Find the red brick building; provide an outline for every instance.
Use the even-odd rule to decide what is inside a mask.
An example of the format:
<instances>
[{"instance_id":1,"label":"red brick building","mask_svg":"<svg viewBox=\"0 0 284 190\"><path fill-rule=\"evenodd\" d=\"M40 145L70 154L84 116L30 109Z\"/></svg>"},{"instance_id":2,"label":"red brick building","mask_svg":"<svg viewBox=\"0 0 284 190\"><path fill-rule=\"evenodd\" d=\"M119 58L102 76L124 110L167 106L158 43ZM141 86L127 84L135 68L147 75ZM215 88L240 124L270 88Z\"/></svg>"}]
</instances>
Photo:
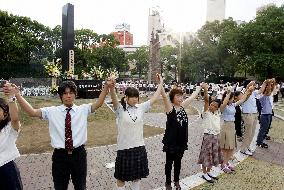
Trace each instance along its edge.
<instances>
[{"instance_id":1,"label":"red brick building","mask_svg":"<svg viewBox=\"0 0 284 190\"><path fill-rule=\"evenodd\" d=\"M120 45L133 45L133 34L129 33L131 32L125 31L116 31L118 32L113 32L113 34L115 38L115 39L119 41Z\"/></svg>"}]
</instances>

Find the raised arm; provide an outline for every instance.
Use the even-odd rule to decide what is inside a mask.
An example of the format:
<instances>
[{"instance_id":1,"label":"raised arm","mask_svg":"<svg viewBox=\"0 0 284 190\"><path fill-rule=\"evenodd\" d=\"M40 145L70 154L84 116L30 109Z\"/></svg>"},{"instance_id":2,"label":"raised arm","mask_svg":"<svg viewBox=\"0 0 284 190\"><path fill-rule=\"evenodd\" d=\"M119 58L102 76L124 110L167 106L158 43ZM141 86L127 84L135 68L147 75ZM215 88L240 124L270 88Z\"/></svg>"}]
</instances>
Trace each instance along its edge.
<instances>
[{"instance_id":1,"label":"raised arm","mask_svg":"<svg viewBox=\"0 0 284 190\"><path fill-rule=\"evenodd\" d=\"M204 90L204 112L206 112L209 108L209 101L208 88L208 84L203 84L202 87Z\"/></svg>"},{"instance_id":2,"label":"raised arm","mask_svg":"<svg viewBox=\"0 0 284 190\"><path fill-rule=\"evenodd\" d=\"M4 95L6 95L8 99L9 113L11 120L11 125L14 129L14 130L18 131L19 130L21 125L19 119L18 111L18 107L17 104L13 98L15 97L15 94L13 93L7 93ZM6 88L13 88L15 87L10 84L6 83ZM13 91L11 90L10 90L11 92Z\"/></svg>"},{"instance_id":3,"label":"raised arm","mask_svg":"<svg viewBox=\"0 0 284 190\"><path fill-rule=\"evenodd\" d=\"M262 94L264 91L269 80L265 80L262 84L260 89L258 91L259 94Z\"/></svg>"},{"instance_id":4,"label":"raised arm","mask_svg":"<svg viewBox=\"0 0 284 190\"><path fill-rule=\"evenodd\" d=\"M244 95L243 95L241 99L236 102L236 105L239 105L246 101L248 98L252 93L254 89L252 85L248 90L247 89Z\"/></svg>"},{"instance_id":5,"label":"raised arm","mask_svg":"<svg viewBox=\"0 0 284 190\"><path fill-rule=\"evenodd\" d=\"M153 105L153 104L159 97L161 93L161 91L163 84L163 79L160 74L156 74L157 78L157 79L159 82L158 88L157 89L153 96L150 100L150 104Z\"/></svg>"},{"instance_id":6,"label":"raised arm","mask_svg":"<svg viewBox=\"0 0 284 190\"><path fill-rule=\"evenodd\" d=\"M92 104L91 108L91 112L95 112L97 109L103 105L105 98L108 93L109 88L108 87L109 83L110 85L110 81L106 81L104 86L101 92L97 101Z\"/></svg>"},{"instance_id":7,"label":"raised arm","mask_svg":"<svg viewBox=\"0 0 284 190\"><path fill-rule=\"evenodd\" d=\"M112 103L115 110L117 108L119 104L117 96L115 90L115 79L109 79L111 80L113 84L109 87L110 91L110 96L111 94Z\"/></svg>"},{"instance_id":8,"label":"raised arm","mask_svg":"<svg viewBox=\"0 0 284 190\"><path fill-rule=\"evenodd\" d=\"M163 100L165 107L165 109L166 113L172 112L171 111L173 107L169 99L169 98L166 93L164 89L164 87L162 87L161 92L162 98L163 96Z\"/></svg>"},{"instance_id":9,"label":"raised arm","mask_svg":"<svg viewBox=\"0 0 284 190\"><path fill-rule=\"evenodd\" d=\"M225 98L220 107L220 111L223 112L225 109L230 99L231 93L230 89L229 91L228 89L227 92L225 93L227 93Z\"/></svg>"},{"instance_id":10,"label":"raised arm","mask_svg":"<svg viewBox=\"0 0 284 190\"><path fill-rule=\"evenodd\" d=\"M4 87L3 89L5 94L14 94L20 106L29 116L34 117L41 117L42 115L41 110L39 109L35 109L21 96L20 92L19 87L15 86L17 85L12 84L12 88L9 88L5 86Z\"/></svg>"},{"instance_id":11,"label":"raised arm","mask_svg":"<svg viewBox=\"0 0 284 190\"><path fill-rule=\"evenodd\" d=\"M197 86L196 89L192 94L192 95L182 102L181 106L182 104L182 108L183 106L185 108L189 106L192 101L197 97L201 89L201 86Z\"/></svg>"}]
</instances>

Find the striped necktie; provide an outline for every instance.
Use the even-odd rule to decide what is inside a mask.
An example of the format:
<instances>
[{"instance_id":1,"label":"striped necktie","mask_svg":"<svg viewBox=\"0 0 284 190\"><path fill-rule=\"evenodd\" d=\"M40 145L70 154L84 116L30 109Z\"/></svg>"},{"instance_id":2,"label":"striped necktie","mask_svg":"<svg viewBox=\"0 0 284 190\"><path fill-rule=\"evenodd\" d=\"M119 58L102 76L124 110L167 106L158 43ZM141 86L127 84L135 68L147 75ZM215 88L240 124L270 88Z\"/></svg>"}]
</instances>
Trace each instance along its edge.
<instances>
[{"instance_id":1,"label":"striped necktie","mask_svg":"<svg viewBox=\"0 0 284 190\"><path fill-rule=\"evenodd\" d=\"M70 110L73 108L66 108L67 111L65 121L65 148L68 152L71 151L72 151L73 147L72 131L71 128L71 119Z\"/></svg>"}]
</instances>

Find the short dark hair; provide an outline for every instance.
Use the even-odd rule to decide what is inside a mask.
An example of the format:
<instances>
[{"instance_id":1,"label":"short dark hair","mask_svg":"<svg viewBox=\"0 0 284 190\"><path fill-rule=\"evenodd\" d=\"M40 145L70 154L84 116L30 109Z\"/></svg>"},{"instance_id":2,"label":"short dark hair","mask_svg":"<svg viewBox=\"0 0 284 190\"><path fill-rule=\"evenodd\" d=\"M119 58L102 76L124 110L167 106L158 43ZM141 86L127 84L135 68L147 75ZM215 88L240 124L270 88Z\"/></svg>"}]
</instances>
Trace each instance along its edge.
<instances>
[{"instance_id":1,"label":"short dark hair","mask_svg":"<svg viewBox=\"0 0 284 190\"><path fill-rule=\"evenodd\" d=\"M239 95L243 93L240 91L235 91L234 94L235 97L239 96Z\"/></svg>"},{"instance_id":2,"label":"short dark hair","mask_svg":"<svg viewBox=\"0 0 284 190\"><path fill-rule=\"evenodd\" d=\"M68 81L63 81L58 88L58 93L61 99L62 99L62 97L67 87L68 88L69 88L71 92L74 92L77 96L77 88L76 84L72 81L66 80Z\"/></svg>"},{"instance_id":3,"label":"short dark hair","mask_svg":"<svg viewBox=\"0 0 284 190\"><path fill-rule=\"evenodd\" d=\"M173 103L174 97L176 94L183 95L183 91L179 88L173 88L169 93L169 97L171 102Z\"/></svg>"},{"instance_id":4,"label":"short dark hair","mask_svg":"<svg viewBox=\"0 0 284 190\"><path fill-rule=\"evenodd\" d=\"M0 121L0 132L8 123L8 121L9 123L11 119L10 118L9 111L9 107L6 101L2 98L0 98L0 106L2 109L4 113L4 115L8 115L7 116L4 120Z\"/></svg>"}]
</instances>

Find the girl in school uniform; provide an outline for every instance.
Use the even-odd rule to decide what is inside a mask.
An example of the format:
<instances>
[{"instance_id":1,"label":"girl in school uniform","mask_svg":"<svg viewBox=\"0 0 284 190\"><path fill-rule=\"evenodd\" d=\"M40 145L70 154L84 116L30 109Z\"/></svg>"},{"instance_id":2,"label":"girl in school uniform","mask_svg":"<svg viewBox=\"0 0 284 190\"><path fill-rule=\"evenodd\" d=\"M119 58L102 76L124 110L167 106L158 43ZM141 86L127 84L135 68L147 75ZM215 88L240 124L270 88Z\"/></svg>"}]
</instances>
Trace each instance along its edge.
<instances>
[{"instance_id":1,"label":"girl in school uniform","mask_svg":"<svg viewBox=\"0 0 284 190\"><path fill-rule=\"evenodd\" d=\"M8 103L2 98L0 98L0 189L6 190L22 190L23 188L20 173L14 160L20 156L19 152L16 146L16 142L20 128L20 123L18 113L18 109L17 105L15 101L16 100L13 94L7 94L8 98ZM10 84L6 83L4 87L4 93L9 88L13 88Z\"/></svg>"},{"instance_id":2,"label":"girl in school uniform","mask_svg":"<svg viewBox=\"0 0 284 190\"><path fill-rule=\"evenodd\" d=\"M160 96L161 90L163 84L163 80L160 75L157 74L159 85L156 91L151 99L143 103L139 103L139 93L137 89L132 87L128 87L125 91L125 97L121 98L121 103L118 102L115 92L115 88L110 88L110 92L117 119L116 120L117 125L118 129L117 146L117 155L115 165L115 171L114 176L117 180L117 190L125 190L125 182L130 182L131 188L133 190L139 190L140 182L140 178L146 178L149 174L147 154L143 137L143 126L144 124L143 119L144 113L150 110L151 106ZM110 79L114 82L115 83L114 79Z\"/></svg>"},{"instance_id":3,"label":"girl in school uniform","mask_svg":"<svg viewBox=\"0 0 284 190\"><path fill-rule=\"evenodd\" d=\"M204 132L198 163L202 165L202 169L203 173L202 178L211 183L215 183L213 179L219 179L214 174L210 172L212 166L218 166L219 164L223 164L223 155L221 150L219 138L220 130L220 111L219 113L220 101L217 99L213 99L210 103L209 101L208 90L208 86L206 83L204 86L203 84L204 92L204 111L202 115L203 121Z\"/></svg>"},{"instance_id":4,"label":"girl in school uniform","mask_svg":"<svg viewBox=\"0 0 284 190\"><path fill-rule=\"evenodd\" d=\"M220 145L223 153L224 159L224 163L222 169L225 173L230 173L235 170L233 166L228 163L231 158L237 145L236 140L236 136L235 123L234 125L235 120L236 106L238 106L243 103L252 92L252 89L247 90L245 94L243 95L241 99L234 103L234 93L230 91L232 90L230 89L229 89L223 94L222 103L220 107L220 110L222 113L223 118L224 122L222 126L221 125L220 140Z\"/></svg>"},{"instance_id":5,"label":"girl in school uniform","mask_svg":"<svg viewBox=\"0 0 284 190\"><path fill-rule=\"evenodd\" d=\"M184 151L188 149L187 142L188 144L188 117L185 110L190 104L198 95L201 89L201 86L196 87L196 91L191 94L192 95L183 101L183 92L180 88L175 88L170 91L168 97L165 92L162 88L162 94L165 106L167 118L165 134L162 141L163 145L163 150L166 154L165 173L166 177L166 181L165 186L166 190L172 190L171 181L171 173L173 162L174 164L174 183L176 190L180 190L181 188L179 182L179 178L181 166L181 162L184 152Z\"/></svg>"}]
</instances>

